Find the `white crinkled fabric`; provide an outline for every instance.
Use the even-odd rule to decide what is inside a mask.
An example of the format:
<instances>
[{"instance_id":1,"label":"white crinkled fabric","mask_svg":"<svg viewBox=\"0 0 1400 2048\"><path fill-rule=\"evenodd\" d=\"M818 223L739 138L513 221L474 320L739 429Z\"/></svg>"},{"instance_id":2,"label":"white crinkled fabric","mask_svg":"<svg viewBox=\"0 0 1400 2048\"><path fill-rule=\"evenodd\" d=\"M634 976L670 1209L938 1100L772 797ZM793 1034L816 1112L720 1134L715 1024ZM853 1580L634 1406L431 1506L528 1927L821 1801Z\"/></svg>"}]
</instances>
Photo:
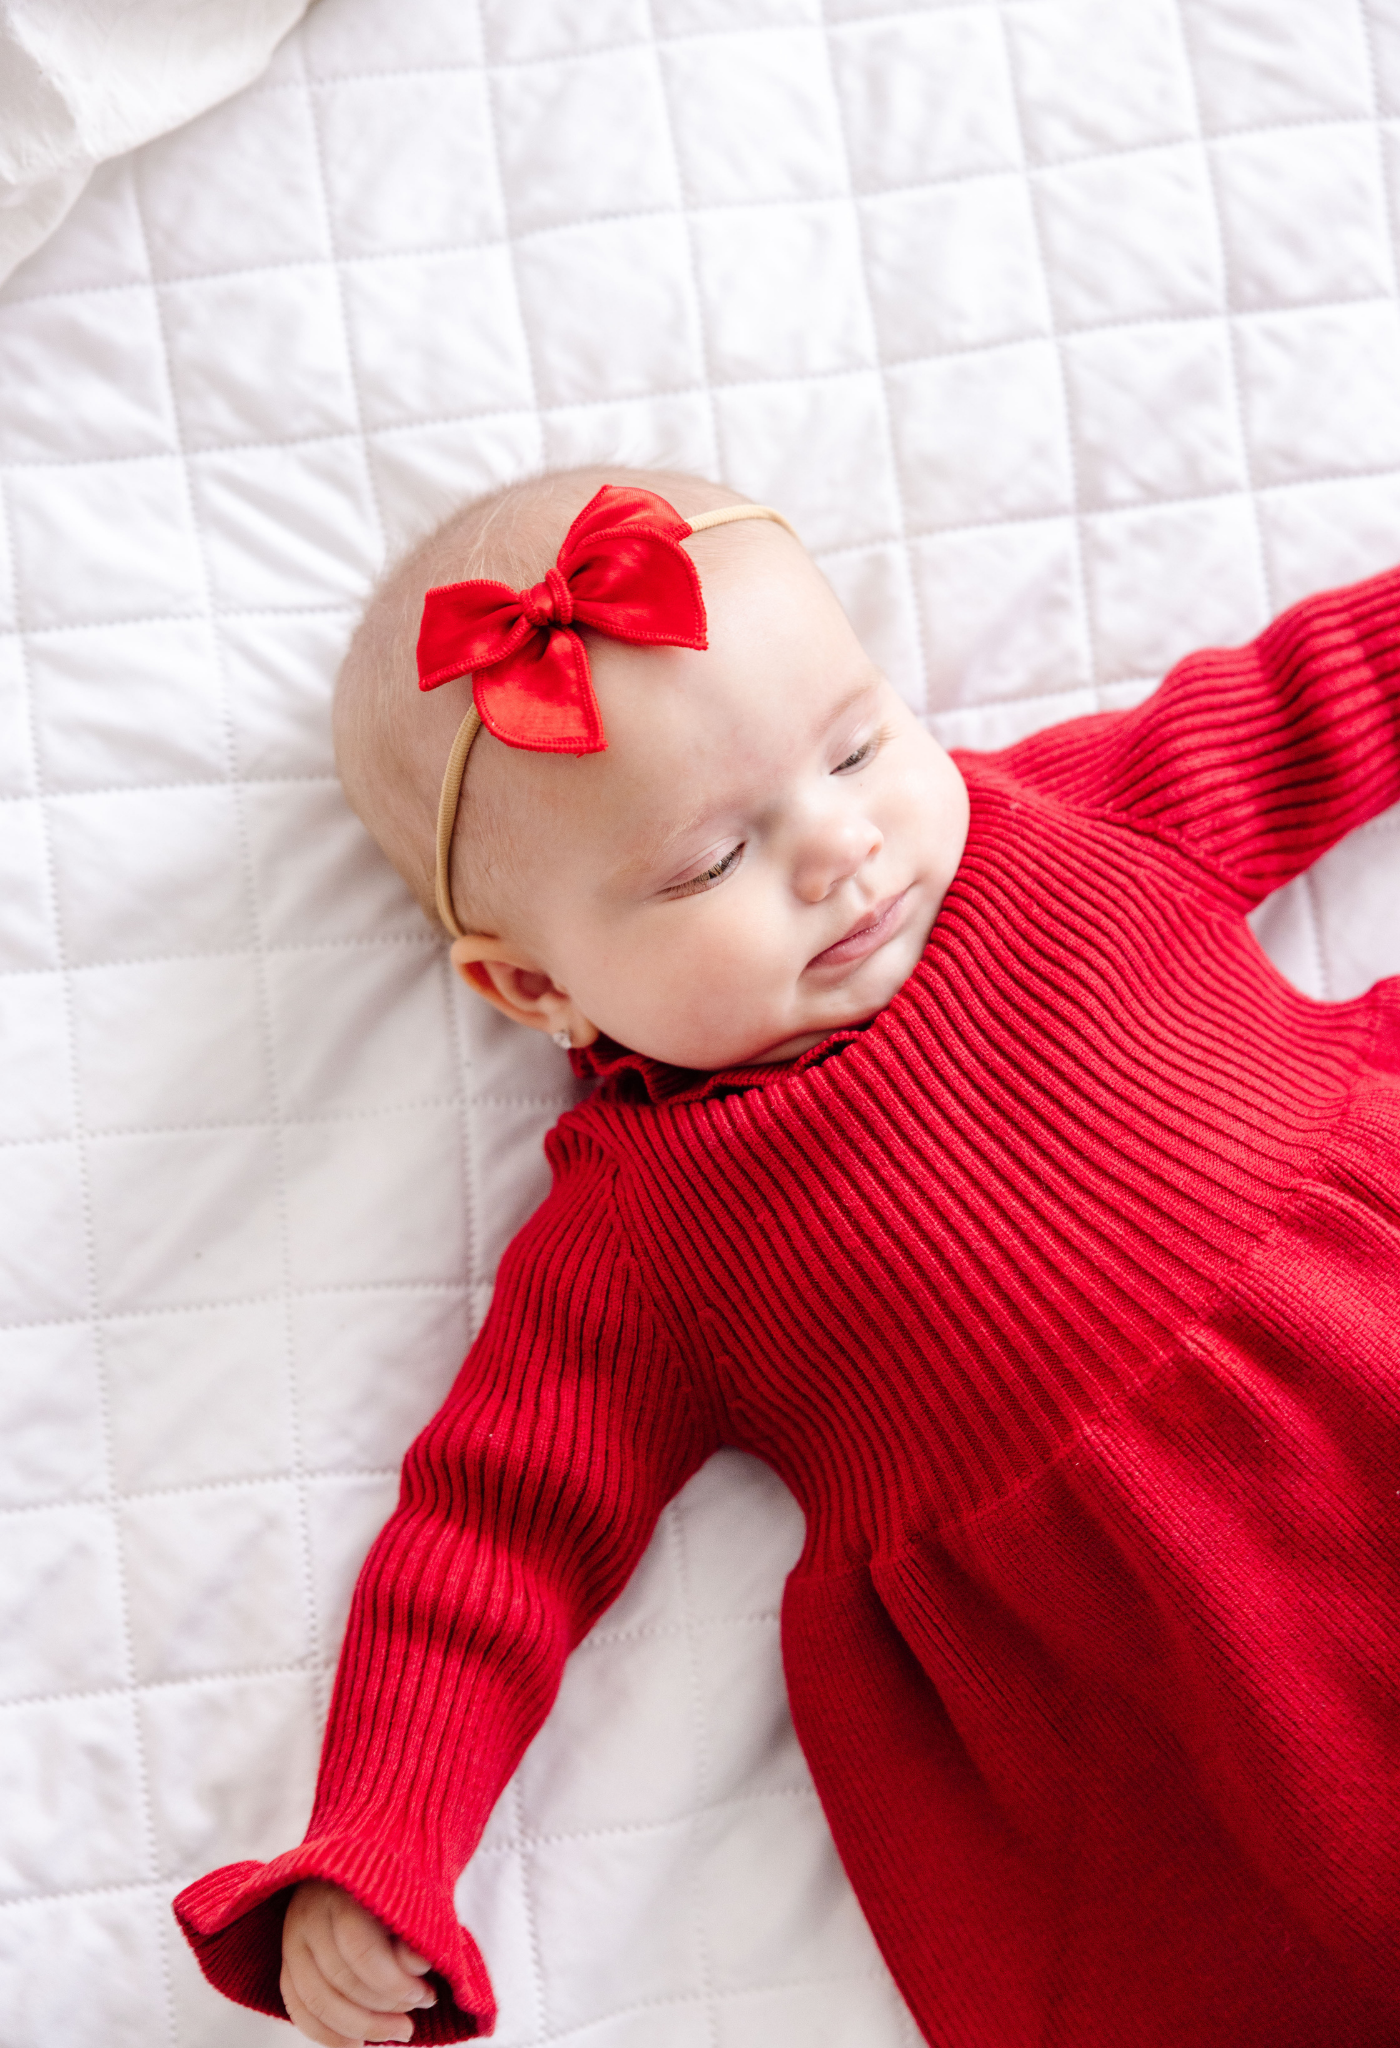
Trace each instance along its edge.
<instances>
[{"instance_id":1,"label":"white crinkled fabric","mask_svg":"<svg viewBox=\"0 0 1400 2048\"><path fill-rule=\"evenodd\" d=\"M95 166L182 124L245 86L263 70L279 40L304 12L309 0L0 0L0 283L53 232L83 190Z\"/></svg>"},{"instance_id":2,"label":"white crinkled fabric","mask_svg":"<svg viewBox=\"0 0 1400 2048\"><path fill-rule=\"evenodd\" d=\"M1250 635L1287 602L1400 554L1400 338L1395 241L1400 132L1400 5L1386 0L436 0L319 0L258 83L192 125L100 170L64 225L0 296L0 2042L9 2048L269 2048L291 2037L207 1989L168 1917L172 1892L211 1865L288 1846L304 1828L328 1683L356 1564L393 1499L398 1459L451 1380L507 1240L542 1192L541 1133L572 1095L563 1057L476 1007L341 799L331 768L327 694L355 614L381 562L461 497L538 465L618 458L715 472L791 515L897 684L948 743L996 747L1048 721L1134 701L1188 648ZM494 1968L509 2048L912 2048L914 2037L839 1871L782 1702L777 1612L797 1511L761 1466L724 1454L669 1509L637 1580L572 1659L556 1713L501 1803L458 1897ZM1400 968L1400 816L1360 831L1258 916L1274 958L1321 1001Z\"/></svg>"}]
</instances>

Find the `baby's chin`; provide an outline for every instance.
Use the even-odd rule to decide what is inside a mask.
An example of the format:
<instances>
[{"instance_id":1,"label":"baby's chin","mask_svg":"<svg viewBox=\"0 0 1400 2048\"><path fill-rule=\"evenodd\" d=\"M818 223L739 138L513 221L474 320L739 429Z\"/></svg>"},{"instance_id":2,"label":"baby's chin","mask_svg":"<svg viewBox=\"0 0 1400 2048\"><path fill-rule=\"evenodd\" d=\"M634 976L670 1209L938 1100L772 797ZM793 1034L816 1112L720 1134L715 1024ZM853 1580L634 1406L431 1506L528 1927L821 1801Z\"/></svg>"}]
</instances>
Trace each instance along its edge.
<instances>
[{"instance_id":1,"label":"baby's chin","mask_svg":"<svg viewBox=\"0 0 1400 2048\"><path fill-rule=\"evenodd\" d=\"M884 1010L908 976L902 974L896 983L878 997L844 1007L841 1012L819 1022L814 1019L810 1028L795 1031L777 1043L759 1046L742 1060L731 1061L725 1064L779 1064L795 1059L836 1032L860 1027L870 1022Z\"/></svg>"},{"instance_id":2,"label":"baby's chin","mask_svg":"<svg viewBox=\"0 0 1400 2048\"><path fill-rule=\"evenodd\" d=\"M659 1062L689 1071L715 1072L739 1067L787 1063L837 1032L866 1025L888 1007L918 965L933 922L934 908L919 916L875 954L853 968L841 983L810 988L800 978L789 1001L756 1006L751 1016L736 1015L734 1004L707 1017L691 1015L683 1019L658 1014L657 1008L640 1005L630 1017L617 1014L596 1020L609 1038Z\"/></svg>"},{"instance_id":3,"label":"baby's chin","mask_svg":"<svg viewBox=\"0 0 1400 2048\"><path fill-rule=\"evenodd\" d=\"M766 1030L756 1023L752 1032L735 1031L731 1026L721 1034L687 1033L659 1035L654 1047L634 1046L664 1063L691 1071L712 1072L746 1066L788 1063L838 1031L867 1024L884 1009L907 977L901 976L900 981L876 999L852 1003L820 1017L815 1017L775 1039L771 1027Z\"/></svg>"},{"instance_id":4,"label":"baby's chin","mask_svg":"<svg viewBox=\"0 0 1400 2048\"><path fill-rule=\"evenodd\" d=\"M831 1035L834 1030L850 1028L850 1024L869 1021L863 1018L850 1020L848 1025L832 1025L822 1030L802 1033L784 1041L777 1046L753 1054L741 1064L778 1064L793 1060Z\"/></svg>"},{"instance_id":5,"label":"baby's chin","mask_svg":"<svg viewBox=\"0 0 1400 2048\"><path fill-rule=\"evenodd\" d=\"M890 946L890 959L866 964L843 990L825 990L808 1012L789 1019L780 1035L775 1035L770 1020L757 1020L749 1033L729 1027L709 1040L704 1033L680 1034L671 1052L652 1054L667 1063L697 1071L713 1071L744 1066L782 1064L795 1059L837 1032L865 1026L885 1010L916 968L924 946L916 933L909 933L901 944Z\"/></svg>"},{"instance_id":6,"label":"baby's chin","mask_svg":"<svg viewBox=\"0 0 1400 2048\"><path fill-rule=\"evenodd\" d=\"M929 934L921 923L901 935L873 959L855 973L846 989L826 995L818 1011L775 1044L758 1042L742 1061L734 1060L724 1064L774 1064L793 1060L837 1031L865 1026L886 1009L915 969Z\"/></svg>"}]
</instances>

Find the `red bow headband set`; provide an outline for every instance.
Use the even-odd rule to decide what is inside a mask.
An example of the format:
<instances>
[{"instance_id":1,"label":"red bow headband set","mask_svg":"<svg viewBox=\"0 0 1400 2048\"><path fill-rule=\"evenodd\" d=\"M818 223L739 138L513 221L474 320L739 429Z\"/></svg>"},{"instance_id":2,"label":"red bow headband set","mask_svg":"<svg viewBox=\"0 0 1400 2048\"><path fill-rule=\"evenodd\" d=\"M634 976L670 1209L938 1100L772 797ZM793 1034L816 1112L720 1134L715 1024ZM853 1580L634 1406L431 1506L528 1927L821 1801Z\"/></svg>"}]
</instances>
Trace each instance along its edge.
<instances>
[{"instance_id":1,"label":"red bow headband set","mask_svg":"<svg viewBox=\"0 0 1400 2048\"><path fill-rule=\"evenodd\" d=\"M430 690L457 676L471 674L473 701L454 738L442 784L436 837L436 898L439 917L455 939L466 936L453 908L450 886L450 850L470 748L483 724L507 746L580 755L607 747L578 624L632 644L707 647L706 617L696 568L680 544L694 532L739 520L762 518L793 528L781 514L763 505L735 504L686 521L664 499L646 490L604 486L575 519L544 582L519 593L494 580L475 580L432 589L426 595L417 650L420 689Z\"/></svg>"}]
</instances>

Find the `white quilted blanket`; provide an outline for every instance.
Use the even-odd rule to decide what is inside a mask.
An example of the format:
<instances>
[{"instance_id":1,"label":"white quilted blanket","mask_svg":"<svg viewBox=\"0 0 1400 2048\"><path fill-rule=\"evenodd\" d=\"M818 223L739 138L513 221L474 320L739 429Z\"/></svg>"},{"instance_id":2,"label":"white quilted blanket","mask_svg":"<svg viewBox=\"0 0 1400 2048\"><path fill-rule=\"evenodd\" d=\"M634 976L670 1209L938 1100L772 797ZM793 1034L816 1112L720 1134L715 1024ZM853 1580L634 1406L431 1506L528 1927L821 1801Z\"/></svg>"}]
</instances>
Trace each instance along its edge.
<instances>
[{"instance_id":1,"label":"white quilted blanket","mask_svg":"<svg viewBox=\"0 0 1400 2048\"><path fill-rule=\"evenodd\" d=\"M1400 158L1400 3L1380 0L319 0L261 83L191 127L100 173L68 222L0 296L0 1635L0 2045L24 2048L249 2048L288 2037L207 1990L167 1917L172 1891L211 1864L287 1846L304 1826L328 1678L357 1561L391 1501L398 1458L451 1379L505 1241L541 1193L540 1133L570 1096L563 1058L475 1008L337 793L327 738L328 686L357 607L383 558L460 497L539 464L618 458L714 471L792 514L891 675L949 743L996 746L1046 721L1134 700L1190 646L1248 636L1285 602L1400 555L1400 329L1394 253ZM500 1807L459 1897L493 1964L511 2048L910 2048L912 2033L843 1882L783 1709L775 1616L796 1510L761 1467L719 1458L672 1507L633 1587L573 1659L557 1712ZM1274 957L1314 996L1335 999L1400 966L1400 817L1362 831L1259 918Z\"/></svg>"}]
</instances>

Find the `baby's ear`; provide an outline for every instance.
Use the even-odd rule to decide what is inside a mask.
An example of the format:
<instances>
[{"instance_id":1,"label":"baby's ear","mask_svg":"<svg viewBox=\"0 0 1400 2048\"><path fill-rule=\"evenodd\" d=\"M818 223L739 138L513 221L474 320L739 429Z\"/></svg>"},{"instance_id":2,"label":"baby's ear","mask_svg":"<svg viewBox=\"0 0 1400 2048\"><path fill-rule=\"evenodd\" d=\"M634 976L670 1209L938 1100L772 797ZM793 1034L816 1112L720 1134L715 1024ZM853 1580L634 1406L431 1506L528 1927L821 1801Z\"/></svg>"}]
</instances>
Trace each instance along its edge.
<instances>
[{"instance_id":1,"label":"baby's ear","mask_svg":"<svg viewBox=\"0 0 1400 2048\"><path fill-rule=\"evenodd\" d=\"M578 1009L570 997L511 943L483 934L468 934L454 941L450 955L454 969L469 986L514 1021L555 1036L566 1032L572 1046L583 1048L599 1036L597 1028Z\"/></svg>"}]
</instances>

